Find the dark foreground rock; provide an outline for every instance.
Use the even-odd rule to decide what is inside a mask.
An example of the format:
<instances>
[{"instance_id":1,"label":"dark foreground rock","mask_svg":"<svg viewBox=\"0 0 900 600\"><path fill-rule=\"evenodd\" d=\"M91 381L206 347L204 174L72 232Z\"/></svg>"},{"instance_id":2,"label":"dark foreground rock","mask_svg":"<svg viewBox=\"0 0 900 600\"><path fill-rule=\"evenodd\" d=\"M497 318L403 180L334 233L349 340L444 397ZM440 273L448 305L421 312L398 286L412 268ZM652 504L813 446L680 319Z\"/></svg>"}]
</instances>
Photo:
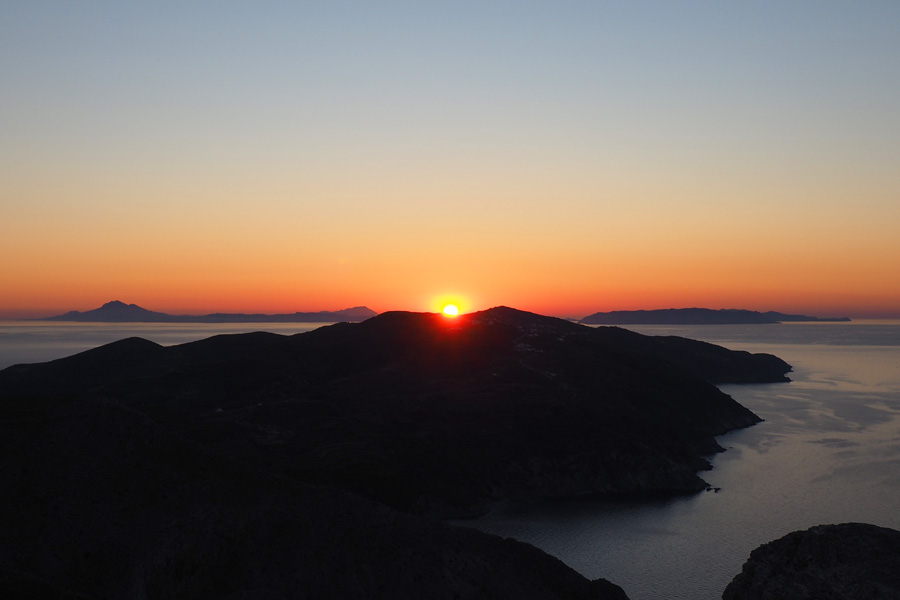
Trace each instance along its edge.
<instances>
[{"instance_id":1,"label":"dark foreground rock","mask_svg":"<svg viewBox=\"0 0 900 600\"><path fill-rule=\"evenodd\" d=\"M742 571L728 586L723 594L725 600L900 600L900 531L859 523L848 523L836 525L822 525L796 532L762 546L752 552Z\"/></svg>"},{"instance_id":2,"label":"dark foreground rock","mask_svg":"<svg viewBox=\"0 0 900 600\"><path fill-rule=\"evenodd\" d=\"M588 581L558 561L529 545L405 514L341 491L307 485L223 458L177 432L168 431L144 415L112 402L84 400L44 402L7 408L5 417L18 416L14 425L7 417L0 432L0 515L0 597L40 599L122 598L227 599L359 598L388 599L626 599L622 590L604 580Z\"/></svg>"}]
</instances>

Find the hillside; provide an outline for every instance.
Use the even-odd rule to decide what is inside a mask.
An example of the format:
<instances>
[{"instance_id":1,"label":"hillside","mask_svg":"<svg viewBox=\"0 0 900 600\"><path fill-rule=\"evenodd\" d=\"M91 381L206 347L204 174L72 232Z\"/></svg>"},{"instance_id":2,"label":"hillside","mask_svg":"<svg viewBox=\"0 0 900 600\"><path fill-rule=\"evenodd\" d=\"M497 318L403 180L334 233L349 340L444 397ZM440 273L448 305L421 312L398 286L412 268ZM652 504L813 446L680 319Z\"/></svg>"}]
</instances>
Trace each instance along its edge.
<instances>
[{"instance_id":1,"label":"hillside","mask_svg":"<svg viewBox=\"0 0 900 600\"><path fill-rule=\"evenodd\" d=\"M0 505L8 517L0 531L0 563L16 585L39 579L73 592L115 597L128 588L186 598L271 586L273 597L316 596L329 589L337 597L477 597L520 598L621 598L621 591L605 582L590 583L534 549L412 516L456 517L480 514L494 501L509 498L694 492L706 486L695 472L709 467L703 456L719 450L713 436L760 420L707 381L783 381L790 366L771 355L751 355L681 338L653 338L614 328L594 328L501 307L452 319L432 314L386 313L358 324L339 324L292 336L259 333L221 336L168 348L134 337L64 359L0 370L0 474L8 491Z\"/></svg>"}]
</instances>

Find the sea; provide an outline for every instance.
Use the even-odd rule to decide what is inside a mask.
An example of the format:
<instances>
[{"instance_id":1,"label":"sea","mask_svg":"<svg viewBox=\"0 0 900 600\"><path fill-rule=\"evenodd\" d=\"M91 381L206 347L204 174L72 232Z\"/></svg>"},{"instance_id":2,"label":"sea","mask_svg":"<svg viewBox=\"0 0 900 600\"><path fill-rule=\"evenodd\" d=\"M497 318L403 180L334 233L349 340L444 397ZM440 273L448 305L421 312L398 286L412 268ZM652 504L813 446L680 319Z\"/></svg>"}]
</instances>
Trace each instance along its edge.
<instances>
[{"instance_id":1,"label":"sea","mask_svg":"<svg viewBox=\"0 0 900 600\"><path fill-rule=\"evenodd\" d=\"M622 587L631 600L716 600L756 547L797 530L828 523L865 522L900 530L900 320L740 325L630 326L634 331L650 335L675 335L712 342L735 350L776 354L793 366L789 383L720 386L722 390L764 419L763 423L716 438L725 451L710 458L714 469L700 474L712 489L695 495L643 503L579 501L497 505L486 517L466 523L481 530L533 544L590 578L603 577Z\"/></svg>"},{"instance_id":2,"label":"sea","mask_svg":"<svg viewBox=\"0 0 900 600\"><path fill-rule=\"evenodd\" d=\"M755 547L789 533L823 523L866 522L900 530L900 320L856 320L849 322L790 323L762 325L633 326L627 328L649 335L675 335L712 342L732 349L775 354L794 366L788 383L720 386L723 390L764 419L762 423L717 438L725 451L710 457L714 469L701 473L712 489L692 496L637 502L583 500L497 504L486 516L460 524L533 544L590 578L603 577L621 586L632 600L716 600ZM233 324L114 324L0 321L0 370L14 363L50 361L129 336L140 336L166 346L222 334L263 330L290 335L321 327L323 323Z\"/></svg>"}]
</instances>

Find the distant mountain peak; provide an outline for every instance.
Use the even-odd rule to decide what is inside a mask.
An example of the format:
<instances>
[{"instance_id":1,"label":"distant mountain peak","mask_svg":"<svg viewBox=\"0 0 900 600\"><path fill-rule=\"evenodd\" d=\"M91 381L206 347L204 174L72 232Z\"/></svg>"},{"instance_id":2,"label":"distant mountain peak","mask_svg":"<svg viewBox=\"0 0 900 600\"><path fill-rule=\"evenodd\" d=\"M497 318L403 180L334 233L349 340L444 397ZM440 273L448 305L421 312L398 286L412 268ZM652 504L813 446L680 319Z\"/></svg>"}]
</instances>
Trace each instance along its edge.
<instances>
[{"instance_id":1,"label":"distant mountain peak","mask_svg":"<svg viewBox=\"0 0 900 600\"><path fill-rule=\"evenodd\" d=\"M361 321L376 315L376 312L364 306L360 306L334 311L304 312L271 315L259 314L236 314L220 313L204 315L174 315L148 310L136 304L128 304L119 300L112 300L95 309L87 311L71 311L67 313L46 318L45 320L93 322L140 322L211 323L294 322L322 322Z\"/></svg>"},{"instance_id":2,"label":"distant mountain peak","mask_svg":"<svg viewBox=\"0 0 900 600\"><path fill-rule=\"evenodd\" d=\"M123 312L142 313L154 313L136 304L129 304L118 300L114 300L105 303L99 308L94 311L114 311L119 313ZM163 313L155 313L159 315Z\"/></svg>"}]
</instances>

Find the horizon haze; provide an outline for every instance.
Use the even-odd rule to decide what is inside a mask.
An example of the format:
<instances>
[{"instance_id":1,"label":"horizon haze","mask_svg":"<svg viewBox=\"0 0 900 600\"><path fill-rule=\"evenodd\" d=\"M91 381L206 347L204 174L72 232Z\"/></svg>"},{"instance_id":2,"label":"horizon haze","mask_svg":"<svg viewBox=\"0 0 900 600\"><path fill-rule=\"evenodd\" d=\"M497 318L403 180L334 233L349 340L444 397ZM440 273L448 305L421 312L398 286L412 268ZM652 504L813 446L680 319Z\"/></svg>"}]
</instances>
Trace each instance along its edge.
<instances>
[{"instance_id":1,"label":"horizon haze","mask_svg":"<svg viewBox=\"0 0 900 600\"><path fill-rule=\"evenodd\" d=\"M220 312L201 314L174 314L157 311L132 303L113 300L86 311L72 310L53 315L46 315L25 321L64 321L96 323L106 322L165 323L238 323L297 322L314 322L345 321L358 322L380 314L364 306L349 307L337 310L328 310L274 314L270 313L228 313ZM812 315L790 315L771 311L763 312L740 309L713 309L693 307L629 311L598 312L581 318L567 317L581 324L610 324L614 325L660 323L737 323L746 324L775 323L783 321L816 321L831 322L850 321L847 317ZM456 305L450 304L437 311L408 311L413 312L432 312L452 316L463 314ZM515 308L502 305L493 308ZM561 318L568 318L560 315L545 315Z\"/></svg>"}]
</instances>

